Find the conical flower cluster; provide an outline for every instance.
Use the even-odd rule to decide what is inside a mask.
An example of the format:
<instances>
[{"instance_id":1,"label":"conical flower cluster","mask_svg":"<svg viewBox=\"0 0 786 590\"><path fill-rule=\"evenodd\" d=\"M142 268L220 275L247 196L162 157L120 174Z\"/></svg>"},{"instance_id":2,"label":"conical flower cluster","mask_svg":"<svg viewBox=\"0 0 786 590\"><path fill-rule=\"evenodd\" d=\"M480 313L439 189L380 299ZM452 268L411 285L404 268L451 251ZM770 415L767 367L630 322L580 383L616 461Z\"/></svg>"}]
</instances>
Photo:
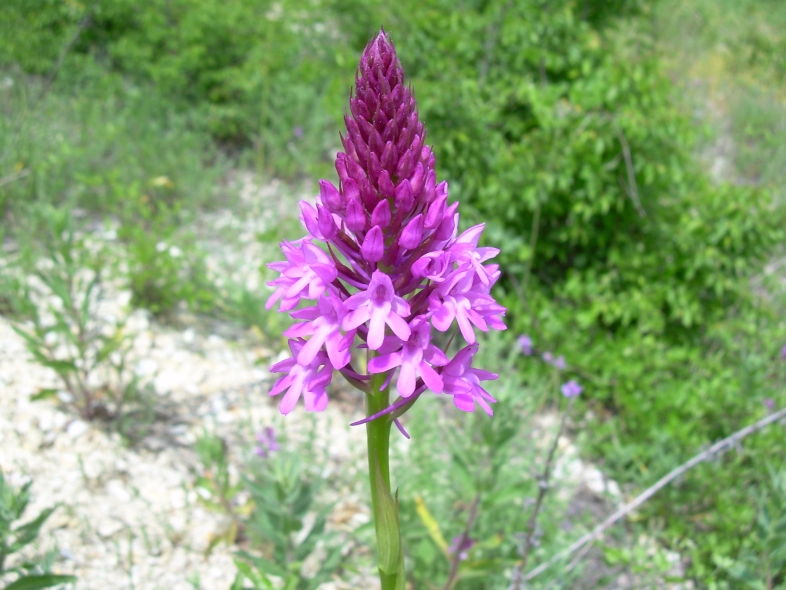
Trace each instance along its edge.
<instances>
[{"instance_id":1,"label":"conical flower cluster","mask_svg":"<svg viewBox=\"0 0 786 590\"><path fill-rule=\"evenodd\" d=\"M300 205L307 237L281 246L287 260L268 265L281 276L268 284L275 289L267 304L269 308L276 304L299 322L287 331L292 357L271 367L272 372L283 372L270 395L284 394L279 409L286 415L302 396L307 410L322 411L328 402L326 388L337 370L361 389L368 390L371 374L387 373L386 386L393 381L403 402L427 390L452 396L458 408L471 412L477 404L491 415L489 403L495 401L479 383L497 376L471 367L477 348L475 330L506 329L502 319L505 311L489 293L500 274L497 264L485 264L499 252L496 248L477 247L484 225L475 226L458 235L458 203L448 204L447 182L437 183L433 151L425 143L425 131L410 89L404 85L403 70L388 35L382 30L364 50L356 75L356 90L350 101L351 115L345 116L347 132L342 138L344 151L335 158L340 187L322 179L316 206L303 200ZM432 341L432 329L445 333L455 325L467 345L451 358ZM359 348L376 351L364 375L353 368L352 351Z\"/></svg>"}]
</instances>

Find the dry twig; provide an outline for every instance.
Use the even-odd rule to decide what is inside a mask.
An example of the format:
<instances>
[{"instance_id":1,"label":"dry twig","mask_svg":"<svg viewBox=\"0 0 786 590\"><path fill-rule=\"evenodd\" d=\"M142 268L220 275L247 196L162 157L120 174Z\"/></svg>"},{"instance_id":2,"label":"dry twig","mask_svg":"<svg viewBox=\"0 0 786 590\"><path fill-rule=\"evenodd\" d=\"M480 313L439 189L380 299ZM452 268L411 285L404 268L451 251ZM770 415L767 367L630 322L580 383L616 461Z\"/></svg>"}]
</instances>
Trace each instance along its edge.
<instances>
[{"instance_id":1,"label":"dry twig","mask_svg":"<svg viewBox=\"0 0 786 590\"><path fill-rule=\"evenodd\" d=\"M770 424L786 417L786 407L752 424L717 442L707 449L672 471L631 501L620 508L598 525L590 532L581 537L570 546L556 554L547 561L527 573L523 578L526 581L534 578L557 562L588 546L601 537L603 532L625 516L643 504L660 490L698 464L721 454L737 444L744 438L760 430ZM574 567L586 551L583 551L581 555L566 568L566 572Z\"/></svg>"},{"instance_id":2,"label":"dry twig","mask_svg":"<svg viewBox=\"0 0 786 590\"><path fill-rule=\"evenodd\" d=\"M558 430L548 454L543 473L538 479L538 484L539 490L534 509L527 525L527 532L522 551L522 556L514 571L514 578L511 586L511 590L520 590L522 579L521 573L526 566L533 538L537 523L537 519L541 510L543 501L549 488L549 482L554 459L559 440L564 430L565 425L577 397L572 397L566 410L564 413Z\"/></svg>"},{"instance_id":3,"label":"dry twig","mask_svg":"<svg viewBox=\"0 0 786 590\"><path fill-rule=\"evenodd\" d=\"M480 494L476 494L471 506L467 523L464 530L461 535L457 544L455 553L452 559L450 574L445 586L445 590L451 590L456 580L458 569L461 559L462 549L470 538L470 533L476 518Z\"/></svg>"}]
</instances>

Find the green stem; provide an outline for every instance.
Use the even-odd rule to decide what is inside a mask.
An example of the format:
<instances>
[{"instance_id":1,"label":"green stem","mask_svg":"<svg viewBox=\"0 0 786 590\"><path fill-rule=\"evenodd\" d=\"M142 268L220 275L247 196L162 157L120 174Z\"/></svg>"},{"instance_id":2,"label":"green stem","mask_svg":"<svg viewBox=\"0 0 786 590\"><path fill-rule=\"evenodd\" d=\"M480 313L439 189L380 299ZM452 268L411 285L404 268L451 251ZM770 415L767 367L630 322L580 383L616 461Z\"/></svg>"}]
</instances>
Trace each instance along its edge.
<instances>
[{"instance_id":1,"label":"green stem","mask_svg":"<svg viewBox=\"0 0 786 590\"><path fill-rule=\"evenodd\" d=\"M369 473L371 488L372 501L377 543L378 548L382 545L381 540L382 535L390 534L380 528L382 504L379 496L380 484L379 478L386 489L390 492L389 453L389 438L392 423L385 416L366 423ZM366 396L367 417L383 410L389 406L389 388L379 391L386 378L385 374L373 375L370 384L370 391ZM379 573L382 590L396 590L398 574L386 574L380 569Z\"/></svg>"}]
</instances>

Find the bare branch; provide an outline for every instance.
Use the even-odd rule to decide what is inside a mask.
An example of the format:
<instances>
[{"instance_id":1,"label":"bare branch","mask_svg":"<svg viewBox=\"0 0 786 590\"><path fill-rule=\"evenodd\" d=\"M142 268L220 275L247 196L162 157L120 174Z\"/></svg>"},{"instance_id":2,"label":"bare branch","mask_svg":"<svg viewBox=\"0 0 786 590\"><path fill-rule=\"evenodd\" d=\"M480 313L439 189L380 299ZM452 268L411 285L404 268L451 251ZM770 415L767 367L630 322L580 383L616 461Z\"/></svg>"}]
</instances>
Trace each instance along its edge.
<instances>
[{"instance_id":1,"label":"bare branch","mask_svg":"<svg viewBox=\"0 0 786 590\"><path fill-rule=\"evenodd\" d=\"M511 590L520 590L522 579L521 574L527 563L537 523L537 519L541 510L544 498L550 487L549 482L555 455L559 440L563 432L569 415L577 398L572 397L566 410L563 415L560 425L549 452L542 475L538 479L538 484L539 490L534 509L527 525L527 533L522 551L522 556L519 562L514 569L513 582L511 586Z\"/></svg>"},{"instance_id":2,"label":"bare branch","mask_svg":"<svg viewBox=\"0 0 786 590\"><path fill-rule=\"evenodd\" d=\"M25 177L31 174L31 169L26 168L11 174L4 177L0 178L0 187L1 187L14 181Z\"/></svg>"},{"instance_id":3,"label":"bare branch","mask_svg":"<svg viewBox=\"0 0 786 590\"><path fill-rule=\"evenodd\" d=\"M480 494L476 494L471 506L467 523L463 532L456 546L456 550L452 560L450 574L445 586L445 590L452 590L454 584L457 580L458 569L461 559L462 548L470 538L470 533L477 516L477 510L480 497Z\"/></svg>"},{"instance_id":4,"label":"bare branch","mask_svg":"<svg viewBox=\"0 0 786 590\"><path fill-rule=\"evenodd\" d=\"M626 138L620 127L615 124L619 140L621 145L628 178L626 187L627 192L637 211L641 217L646 217L646 213L640 201L637 186L630 148Z\"/></svg>"},{"instance_id":5,"label":"bare branch","mask_svg":"<svg viewBox=\"0 0 786 590\"><path fill-rule=\"evenodd\" d=\"M530 571L524 576L524 580L530 580L536 577L555 563L571 555L600 538L604 531L628 514L643 504L660 490L698 464L722 454L730 448L737 445L742 439L781 419L786 417L786 407L756 422L717 442L707 449L672 471L661 479L630 502L624 505L608 517L591 531L580 538L567 548L557 553L547 561ZM578 560L573 560L568 569L574 567Z\"/></svg>"}]
</instances>

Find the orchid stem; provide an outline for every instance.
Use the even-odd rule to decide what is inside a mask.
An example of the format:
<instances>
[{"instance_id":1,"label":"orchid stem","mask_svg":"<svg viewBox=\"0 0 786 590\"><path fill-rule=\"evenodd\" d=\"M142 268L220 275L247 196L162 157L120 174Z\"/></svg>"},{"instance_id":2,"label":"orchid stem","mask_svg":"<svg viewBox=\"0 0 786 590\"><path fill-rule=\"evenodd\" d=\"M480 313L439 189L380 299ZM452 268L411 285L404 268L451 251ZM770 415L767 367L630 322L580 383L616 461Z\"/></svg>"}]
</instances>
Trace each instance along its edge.
<instances>
[{"instance_id":1,"label":"orchid stem","mask_svg":"<svg viewBox=\"0 0 786 590\"><path fill-rule=\"evenodd\" d=\"M378 549L383 546L384 538L392 532L383 528L382 500L380 496L380 488L386 489L390 494L389 449L389 444L392 421L384 419L379 419L366 422L369 475L377 544ZM366 396L366 402L367 416L373 416L389 407L389 387L379 391L385 380L385 374L372 375L370 386L370 391ZM404 586L397 583L401 568L394 574L385 573L380 567L379 573L382 590L393 590ZM396 509L396 523L399 516ZM400 559L403 565L403 554Z\"/></svg>"}]
</instances>

